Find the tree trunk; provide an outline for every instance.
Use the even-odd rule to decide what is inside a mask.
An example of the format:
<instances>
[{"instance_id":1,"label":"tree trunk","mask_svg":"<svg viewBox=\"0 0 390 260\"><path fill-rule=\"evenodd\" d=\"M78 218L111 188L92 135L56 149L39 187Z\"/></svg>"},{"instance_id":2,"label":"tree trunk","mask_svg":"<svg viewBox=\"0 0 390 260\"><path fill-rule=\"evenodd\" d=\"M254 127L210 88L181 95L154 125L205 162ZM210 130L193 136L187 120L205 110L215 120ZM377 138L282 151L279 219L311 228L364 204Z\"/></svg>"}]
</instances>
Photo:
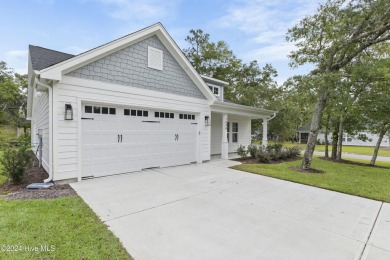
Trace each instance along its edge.
<instances>
[{"instance_id":1,"label":"tree trunk","mask_svg":"<svg viewBox=\"0 0 390 260\"><path fill-rule=\"evenodd\" d=\"M318 132L320 129L321 121L324 109L329 96L329 91L324 91L326 92L321 93L318 98L313 112L311 124L310 131L306 148L301 166L302 169L307 170L311 168L311 163L315 147L318 134Z\"/></svg>"},{"instance_id":2,"label":"tree trunk","mask_svg":"<svg viewBox=\"0 0 390 260\"><path fill-rule=\"evenodd\" d=\"M335 127L335 128L332 135L332 149L331 158L335 160L336 159L337 151L338 134L339 130L339 126L338 123Z\"/></svg>"},{"instance_id":3,"label":"tree trunk","mask_svg":"<svg viewBox=\"0 0 390 260\"><path fill-rule=\"evenodd\" d=\"M337 152L336 159L337 161L341 161L342 157L342 147L343 131L343 117L341 116L339 124L339 128L337 148Z\"/></svg>"},{"instance_id":4,"label":"tree trunk","mask_svg":"<svg viewBox=\"0 0 390 260\"><path fill-rule=\"evenodd\" d=\"M326 123L325 132L325 157L328 158L329 156L329 146L328 148L329 144L328 136L329 128L330 118L330 114L328 114Z\"/></svg>"},{"instance_id":5,"label":"tree trunk","mask_svg":"<svg viewBox=\"0 0 390 260\"><path fill-rule=\"evenodd\" d=\"M381 143L384 136L388 130L388 127L384 126L381 131L379 135L379 137L374 150L373 156L371 160L370 165L374 166L377 158L378 153L380 146Z\"/></svg>"}]
</instances>

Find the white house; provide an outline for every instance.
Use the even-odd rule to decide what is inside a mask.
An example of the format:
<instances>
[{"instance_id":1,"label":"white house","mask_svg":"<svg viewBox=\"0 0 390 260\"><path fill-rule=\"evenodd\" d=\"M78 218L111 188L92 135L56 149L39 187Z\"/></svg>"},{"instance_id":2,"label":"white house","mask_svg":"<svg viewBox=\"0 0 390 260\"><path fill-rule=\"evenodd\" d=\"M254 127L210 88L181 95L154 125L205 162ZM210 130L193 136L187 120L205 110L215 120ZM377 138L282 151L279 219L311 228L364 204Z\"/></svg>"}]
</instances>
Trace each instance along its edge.
<instances>
[{"instance_id":1,"label":"white house","mask_svg":"<svg viewBox=\"0 0 390 260\"><path fill-rule=\"evenodd\" d=\"M42 165L49 175L48 181L79 181L83 178L102 176L142 170L146 168L171 166L208 161L213 154L221 154L221 158L227 158L229 153L234 152L239 145L249 145L251 141L251 119L263 119L263 125L267 131L267 120L276 113L272 111L225 102L223 95L227 83L213 78L199 75L194 69L162 25L158 23L75 56L35 46L29 46L28 95L28 116L31 120L32 143L38 143L38 132L42 133L43 144L42 155Z\"/></svg>"},{"instance_id":2,"label":"white house","mask_svg":"<svg viewBox=\"0 0 390 260\"><path fill-rule=\"evenodd\" d=\"M372 147L376 145L380 135L372 133L368 131L363 131L358 133L355 135L351 135L347 133L343 133L343 145L352 146L367 146ZM297 132L298 134L299 143L307 143L310 131L310 122L304 126L298 128ZM390 136L384 136L381 143L380 147L390 147ZM325 135L323 131L320 131L317 137L317 140L322 143L326 142L325 141ZM327 135L329 142L332 142L332 135L331 133Z\"/></svg>"}]
</instances>

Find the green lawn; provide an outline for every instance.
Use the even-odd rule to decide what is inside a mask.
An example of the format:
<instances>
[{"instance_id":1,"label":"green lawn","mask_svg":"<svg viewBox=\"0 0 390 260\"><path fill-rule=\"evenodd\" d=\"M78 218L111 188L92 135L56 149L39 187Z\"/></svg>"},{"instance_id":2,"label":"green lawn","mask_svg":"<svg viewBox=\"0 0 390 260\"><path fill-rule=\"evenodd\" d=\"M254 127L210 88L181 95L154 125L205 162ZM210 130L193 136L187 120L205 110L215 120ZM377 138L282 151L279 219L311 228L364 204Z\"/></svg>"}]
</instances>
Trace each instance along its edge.
<instances>
[{"instance_id":1,"label":"green lawn","mask_svg":"<svg viewBox=\"0 0 390 260\"><path fill-rule=\"evenodd\" d=\"M244 164L232 167L232 168L253 173L304 184L354 195L382 201L390 202L390 169L385 169L337 163L333 162L325 161L316 157L313 158L312 167L316 169L325 171L325 174L302 173L291 170L290 167L296 167L300 165L301 160L291 162L276 164ZM381 166L389 166L389 163L385 163Z\"/></svg>"},{"instance_id":2,"label":"green lawn","mask_svg":"<svg viewBox=\"0 0 390 260\"><path fill-rule=\"evenodd\" d=\"M5 245L16 246L17 252L7 252L2 249L0 252L0 259L131 259L119 241L97 217L78 195L54 199L41 200L13 200L11 201L0 199L0 216L1 246ZM54 245L55 250L49 252L41 251L41 246L46 246L49 248ZM38 252L29 252L27 246L31 247L38 247Z\"/></svg>"},{"instance_id":3,"label":"green lawn","mask_svg":"<svg viewBox=\"0 0 390 260\"><path fill-rule=\"evenodd\" d=\"M0 199L0 234L1 242L0 259L133 259L127 253L119 241L98 218L94 213L80 197L76 196L62 197L64 198L50 199L28 200L10 200ZM54 246L54 251L42 251L41 245L43 248ZM0 185L4 183L7 178L0 174ZM12 252L6 251L7 245L11 246L10 250L20 250ZM30 251L36 247L38 248L38 252Z\"/></svg>"},{"instance_id":4,"label":"green lawn","mask_svg":"<svg viewBox=\"0 0 390 260\"><path fill-rule=\"evenodd\" d=\"M374 147L356 146L347 146L343 145L343 152L348 153L360 154L365 155L373 155ZM289 147L298 146L303 150L305 149L306 145L304 144L293 143L289 142L282 143L285 147ZM390 157L390 149L385 149L381 148L378 153L379 156L386 156ZM316 145L315 150L324 152L325 150L325 146L323 145ZM329 152L331 152L331 146L329 146Z\"/></svg>"}]
</instances>

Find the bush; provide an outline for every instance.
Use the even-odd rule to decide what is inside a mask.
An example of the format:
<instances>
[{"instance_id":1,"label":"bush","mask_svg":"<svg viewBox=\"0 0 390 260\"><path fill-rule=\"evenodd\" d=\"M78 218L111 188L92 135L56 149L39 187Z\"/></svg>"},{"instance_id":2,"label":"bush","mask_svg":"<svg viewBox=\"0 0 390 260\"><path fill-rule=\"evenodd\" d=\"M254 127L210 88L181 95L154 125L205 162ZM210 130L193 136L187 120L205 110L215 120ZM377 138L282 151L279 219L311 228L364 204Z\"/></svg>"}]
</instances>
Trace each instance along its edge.
<instances>
[{"instance_id":1,"label":"bush","mask_svg":"<svg viewBox=\"0 0 390 260\"><path fill-rule=\"evenodd\" d=\"M24 142L21 138L21 140L16 146L9 146L5 148L3 156L0 161L3 166L2 174L11 179L14 184L18 184L24 180L26 176L26 172L27 168L31 165L32 160L29 143Z\"/></svg>"},{"instance_id":2,"label":"bush","mask_svg":"<svg viewBox=\"0 0 390 260\"><path fill-rule=\"evenodd\" d=\"M250 144L249 146L248 144L247 153L249 153L251 159L256 159L259 148L258 146L254 144Z\"/></svg>"},{"instance_id":3,"label":"bush","mask_svg":"<svg viewBox=\"0 0 390 260\"><path fill-rule=\"evenodd\" d=\"M246 146L240 145L237 149L236 151L239 156L243 159L246 159L247 158L247 154L248 152L245 147Z\"/></svg>"},{"instance_id":4,"label":"bush","mask_svg":"<svg viewBox=\"0 0 390 260\"><path fill-rule=\"evenodd\" d=\"M277 143L269 145L266 147L266 149L269 153L270 152L275 151L273 152L280 153L282 150L283 146L284 145L280 143Z\"/></svg>"},{"instance_id":5,"label":"bush","mask_svg":"<svg viewBox=\"0 0 390 260\"><path fill-rule=\"evenodd\" d=\"M256 157L258 161L258 162L263 163L270 163L271 159L270 154L268 152L264 151L261 149L259 150L258 151Z\"/></svg>"},{"instance_id":6,"label":"bush","mask_svg":"<svg viewBox=\"0 0 390 260\"><path fill-rule=\"evenodd\" d=\"M300 154L300 150L297 146L290 148L284 148L280 146L280 144L272 145L271 145L264 148L263 147L259 147L256 155L258 162L263 163L270 163L271 161L284 160L292 158L297 158Z\"/></svg>"},{"instance_id":7,"label":"bush","mask_svg":"<svg viewBox=\"0 0 390 260\"><path fill-rule=\"evenodd\" d=\"M287 149L288 153L288 158L295 158L300 156L301 152L298 146L293 146L295 147L289 148Z\"/></svg>"}]
</instances>

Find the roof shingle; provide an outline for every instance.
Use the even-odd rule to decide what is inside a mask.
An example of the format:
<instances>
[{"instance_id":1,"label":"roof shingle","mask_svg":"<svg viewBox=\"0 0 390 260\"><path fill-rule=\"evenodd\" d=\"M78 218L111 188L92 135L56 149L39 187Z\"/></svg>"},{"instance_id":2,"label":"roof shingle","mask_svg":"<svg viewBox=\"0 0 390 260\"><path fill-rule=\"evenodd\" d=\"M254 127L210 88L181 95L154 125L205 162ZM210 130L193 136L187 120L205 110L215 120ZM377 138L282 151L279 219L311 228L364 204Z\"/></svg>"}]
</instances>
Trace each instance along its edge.
<instances>
[{"instance_id":1,"label":"roof shingle","mask_svg":"<svg viewBox=\"0 0 390 260\"><path fill-rule=\"evenodd\" d=\"M69 59L75 56L76 55L73 55L40 47L38 46L29 45L29 49L31 60L33 70L41 70L61 62Z\"/></svg>"}]
</instances>

